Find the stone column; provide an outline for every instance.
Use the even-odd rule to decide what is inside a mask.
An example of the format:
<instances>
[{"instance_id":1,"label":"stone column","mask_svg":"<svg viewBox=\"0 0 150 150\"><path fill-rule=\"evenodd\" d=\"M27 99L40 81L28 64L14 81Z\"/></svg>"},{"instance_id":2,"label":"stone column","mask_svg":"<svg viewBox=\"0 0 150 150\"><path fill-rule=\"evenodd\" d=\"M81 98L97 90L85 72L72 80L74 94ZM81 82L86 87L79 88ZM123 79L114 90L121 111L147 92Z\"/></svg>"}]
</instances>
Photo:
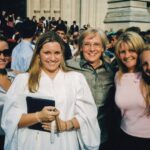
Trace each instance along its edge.
<instances>
[{"instance_id":1,"label":"stone column","mask_svg":"<svg viewBox=\"0 0 150 150\"><path fill-rule=\"evenodd\" d=\"M31 16L32 14L31 9L31 5L30 0L28 0L26 1L27 5L27 16Z\"/></svg>"},{"instance_id":2,"label":"stone column","mask_svg":"<svg viewBox=\"0 0 150 150\"><path fill-rule=\"evenodd\" d=\"M78 24L79 22L79 14L80 10L79 3L81 1L77 0L61 0L61 15L62 19L68 21L68 22L69 27L71 25L73 20L76 20Z\"/></svg>"},{"instance_id":3,"label":"stone column","mask_svg":"<svg viewBox=\"0 0 150 150\"><path fill-rule=\"evenodd\" d=\"M57 21L57 19L61 16L61 8L60 10L61 6L61 0L51 0L51 17L55 17Z\"/></svg>"},{"instance_id":4,"label":"stone column","mask_svg":"<svg viewBox=\"0 0 150 150\"><path fill-rule=\"evenodd\" d=\"M80 8L79 3L80 5L80 0L72 0L71 3L71 9L70 7L71 11L70 9L71 13L71 25L73 21L74 20L78 21L76 22L79 23L79 16Z\"/></svg>"},{"instance_id":5,"label":"stone column","mask_svg":"<svg viewBox=\"0 0 150 150\"><path fill-rule=\"evenodd\" d=\"M104 21L107 30L111 30L111 29L116 31L117 30L120 28L125 28L133 26L137 26L141 28L141 30L145 30L149 29L150 18L150 14L147 7L147 2L150 2L150 0L143 0L145 1L139 0L130 0L126 1L122 0L108 0L108 10Z\"/></svg>"},{"instance_id":6,"label":"stone column","mask_svg":"<svg viewBox=\"0 0 150 150\"><path fill-rule=\"evenodd\" d=\"M105 28L104 21L107 11L108 3L107 5L107 0L96 0L95 13L96 13L95 16L95 20L96 24L95 22L95 27L98 27L104 30Z\"/></svg>"},{"instance_id":7,"label":"stone column","mask_svg":"<svg viewBox=\"0 0 150 150\"><path fill-rule=\"evenodd\" d=\"M39 18L41 14L41 0L27 0L27 17L28 15L31 19L32 17L33 16L37 16L35 17Z\"/></svg>"},{"instance_id":8,"label":"stone column","mask_svg":"<svg viewBox=\"0 0 150 150\"><path fill-rule=\"evenodd\" d=\"M81 9L81 5L80 7L81 1L82 0L75 0L74 14L75 15L72 15L76 17L72 17L72 21L75 20L76 20L78 25L80 26L80 18L81 20L80 16L81 12L80 13ZM72 23L72 22L71 21L71 23Z\"/></svg>"},{"instance_id":9,"label":"stone column","mask_svg":"<svg viewBox=\"0 0 150 150\"><path fill-rule=\"evenodd\" d=\"M88 23L88 19L89 9L89 0L81 0L81 27L83 27L83 25Z\"/></svg>"},{"instance_id":10,"label":"stone column","mask_svg":"<svg viewBox=\"0 0 150 150\"><path fill-rule=\"evenodd\" d=\"M33 15L38 16L36 17L40 17L41 13L41 0L31 0L32 2L32 8L30 9L34 9L31 11L33 11Z\"/></svg>"},{"instance_id":11,"label":"stone column","mask_svg":"<svg viewBox=\"0 0 150 150\"><path fill-rule=\"evenodd\" d=\"M105 28L104 25L103 20L104 22L105 15L107 11L107 1L105 0L81 0L81 26L85 25L83 24L87 24L89 23L91 27L99 27L103 29Z\"/></svg>"},{"instance_id":12,"label":"stone column","mask_svg":"<svg viewBox=\"0 0 150 150\"><path fill-rule=\"evenodd\" d=\"M63 20L65 20L70 21L71 19L72 11L72 7L71 3L73 3L69 0L61 0L61 16Z\"/></svg>"},{"instance_id":13,"label":"stone column","mask_svg":"<svg viewBox=\"0 0 150 150\"><path fill-rule=\"evenodd\" d=\"M91 27L95 27L96 25L96 15L97 9L96 4L97 6L96 1L97 0L89 0L89 6L88 10L89 8L88 12L89 10L88 15L88 22L86 23L89 23Z\"/></svg>"},{"instance_id":14,"label":"stone column","mask_svg":"<svg viewBox=\"0 0 150 150\"><path fill-rule=\"evenodd\" d=\"M50 7L51 1L52 0L41 0L41 16L45 16L47 19L50 15L51 11L50 12L51 5Z\"/></svg>"}]
</instances>

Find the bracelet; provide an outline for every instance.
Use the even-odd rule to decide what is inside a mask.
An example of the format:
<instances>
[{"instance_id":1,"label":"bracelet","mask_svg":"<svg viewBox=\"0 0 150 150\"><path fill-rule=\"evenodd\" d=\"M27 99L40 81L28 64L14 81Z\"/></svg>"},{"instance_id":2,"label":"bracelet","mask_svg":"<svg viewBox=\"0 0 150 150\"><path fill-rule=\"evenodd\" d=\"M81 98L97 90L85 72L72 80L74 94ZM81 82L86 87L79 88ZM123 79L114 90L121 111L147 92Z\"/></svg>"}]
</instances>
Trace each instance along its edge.
<instances>
[{"instance_id":1,"label":"bracelet","mask_svg":"<svg viewBox=\"0 0 150 150\"><path fill-rule=\"evenodd\" d=\"M73 125L74 129L78 129L79 128L76 122L76 118L73 118L71 121Z\"/></svg>"},{"instance_id":2,"label":"bracelet","mask_svg":"<svg viewBox=\"0 0 150 150\"><path fill-rule=\"evenodd\" d=\"M72 118L70 121L72 128L73 130L75 128L73 123Z\"/></svg>"},{"instance_id":3,"label":"bracelet","mask_svg":"<svg viewBox=\"0 0 150 150\"><path fill-rule=\"evenodd\" d=\"M35 115L35 116L37 120L37 121L41 123L43 121L39 118L38 113L40 112L36 112Z\"/></svg>"},{"instance_id":4,"label":"bracelet","mask_svg":"<svg viewBox=\"0 0 150 150\"><path fill-rule=\"evenodd\" d=\"M64 124L65 122L65 127L64 131L67 131L67 122L65 120Z\"/></svg>"},{"instance_id":5,"label":"bracelet","mask_svg":"<svg viewBox=\"0 0 150 150\"><path fill-rule=\"evenodd\" d=\"M70 130L74 129L74 128L73 124L71 120L67 120L69 121L66 121L66 131L70 131Z\"/></svg>"}]
</instances>

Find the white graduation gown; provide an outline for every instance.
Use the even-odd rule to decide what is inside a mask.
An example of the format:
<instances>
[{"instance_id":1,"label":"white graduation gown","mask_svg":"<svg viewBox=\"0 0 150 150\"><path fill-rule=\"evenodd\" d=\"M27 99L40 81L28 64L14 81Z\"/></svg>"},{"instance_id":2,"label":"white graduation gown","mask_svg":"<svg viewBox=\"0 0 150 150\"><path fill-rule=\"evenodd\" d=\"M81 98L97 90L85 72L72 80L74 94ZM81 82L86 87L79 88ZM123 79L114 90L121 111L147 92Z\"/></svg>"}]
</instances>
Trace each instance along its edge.
<instances>
[{"instance_id":1,"label":"white graduation gown","mask_svg":"<svg viewBox=\"0 0 150 150\"><path fill-rule=\"evenodd\" d=\"M5 150L98 150L100 142L100 130L98 125L97 116L97 108L86 80L82 74L72 71L66 73L60 70L57 74L54 79L49 78L47 74L43 70L41 74L40 84L38 92L34 93L30 93L27 88L28 78L29 77L28 73L24 73L17 76L9 90L7 94L8 98L4 106L3 114L2 119L2 128L4 129L6 137L5 138ZM27 95L41 97L47 97L54 98L56 107L60 112L60 118L65 121L65 120L69 120L76 117L80 125L80 129L76 130L68 131L55 134L55 138L54 143L50 142L50 132L44 132L30 129L27 127L22 128L18 128L18 123L23 113L27 113L26 98Z\"/></svg>"},{"instance_id":2,"label":"white graduation gown","mask_svg":"<svg viewBox=\"0 0 150 150\"><path fill-rule=\"evenodd\" d=\"M4 103L6 99L7 99L6 94L0 92L0 123L1 125L1 120L3 108ZM2 129L0 125L0 135L4 135L4 131Z\"/></svg>"}]
</instances>

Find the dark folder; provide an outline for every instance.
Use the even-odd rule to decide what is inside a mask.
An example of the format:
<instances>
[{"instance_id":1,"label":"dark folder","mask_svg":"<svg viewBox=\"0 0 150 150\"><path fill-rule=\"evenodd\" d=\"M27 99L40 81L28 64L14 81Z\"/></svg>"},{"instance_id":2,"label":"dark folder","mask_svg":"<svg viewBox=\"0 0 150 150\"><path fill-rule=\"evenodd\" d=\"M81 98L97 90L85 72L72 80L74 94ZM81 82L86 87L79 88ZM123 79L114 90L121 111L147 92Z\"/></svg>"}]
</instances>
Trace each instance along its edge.
<instances>
[{"instance_id":1,"label":"dark folder","mask_svg":"<svg viewBox=\"0 0 150 150\"><path fill-rule=\"evenodd\" d=\"M27 106L27 112L30 113L34 113L38 111L41 111L42 110L44 106L55 106L55 102L54 100L41 98L27 96L26 98ZM31 129L43 131L47 131L45 130L40 126L42 126L41 123L36 123L38 124L35 124L31 126L28 127Z\"/></svg>"}]
</instances>

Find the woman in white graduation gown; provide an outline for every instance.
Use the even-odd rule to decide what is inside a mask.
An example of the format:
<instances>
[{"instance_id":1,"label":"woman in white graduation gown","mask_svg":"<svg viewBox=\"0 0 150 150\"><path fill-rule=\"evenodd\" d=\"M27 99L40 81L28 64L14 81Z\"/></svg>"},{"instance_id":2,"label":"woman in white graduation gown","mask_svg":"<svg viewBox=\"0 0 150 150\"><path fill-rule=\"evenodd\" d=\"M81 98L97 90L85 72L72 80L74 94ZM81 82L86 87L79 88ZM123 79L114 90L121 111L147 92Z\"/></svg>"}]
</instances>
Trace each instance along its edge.
<instances>
[{"instance_id":1,"label":"woman in white graduation gown","mask_svg":"<svg viewBox=\"0 0 150 150\"><path fill-rule=\"evenodd\" d=\"M5 150L98 150L100 142L100 131L97 120L97 108L87 83L83 75L79 73L72 71L67 71L64 64L63 51L63 46L62 42L60 38L56 33L52 32L47 32L40 36L36 44L34 55L29 69L28 73L24 73L17 76L9 90L7 95L8 97L7 101L4 106L4 109L2 119L2 127L4 130L6 135L5 142ZM37 97L49 99L53 99L55 102L55 107L51 106L46 106L41 109L31 113L28 113L27 108L26 97L28 96ZM44 131L32 129L28 128L38 123L40 123ZM52 132L53 128L55 128L55 133ZM57 126L53 127L55 121ZM51 129L51 133L47 131Z\"/></svg>"}]
</instances>

